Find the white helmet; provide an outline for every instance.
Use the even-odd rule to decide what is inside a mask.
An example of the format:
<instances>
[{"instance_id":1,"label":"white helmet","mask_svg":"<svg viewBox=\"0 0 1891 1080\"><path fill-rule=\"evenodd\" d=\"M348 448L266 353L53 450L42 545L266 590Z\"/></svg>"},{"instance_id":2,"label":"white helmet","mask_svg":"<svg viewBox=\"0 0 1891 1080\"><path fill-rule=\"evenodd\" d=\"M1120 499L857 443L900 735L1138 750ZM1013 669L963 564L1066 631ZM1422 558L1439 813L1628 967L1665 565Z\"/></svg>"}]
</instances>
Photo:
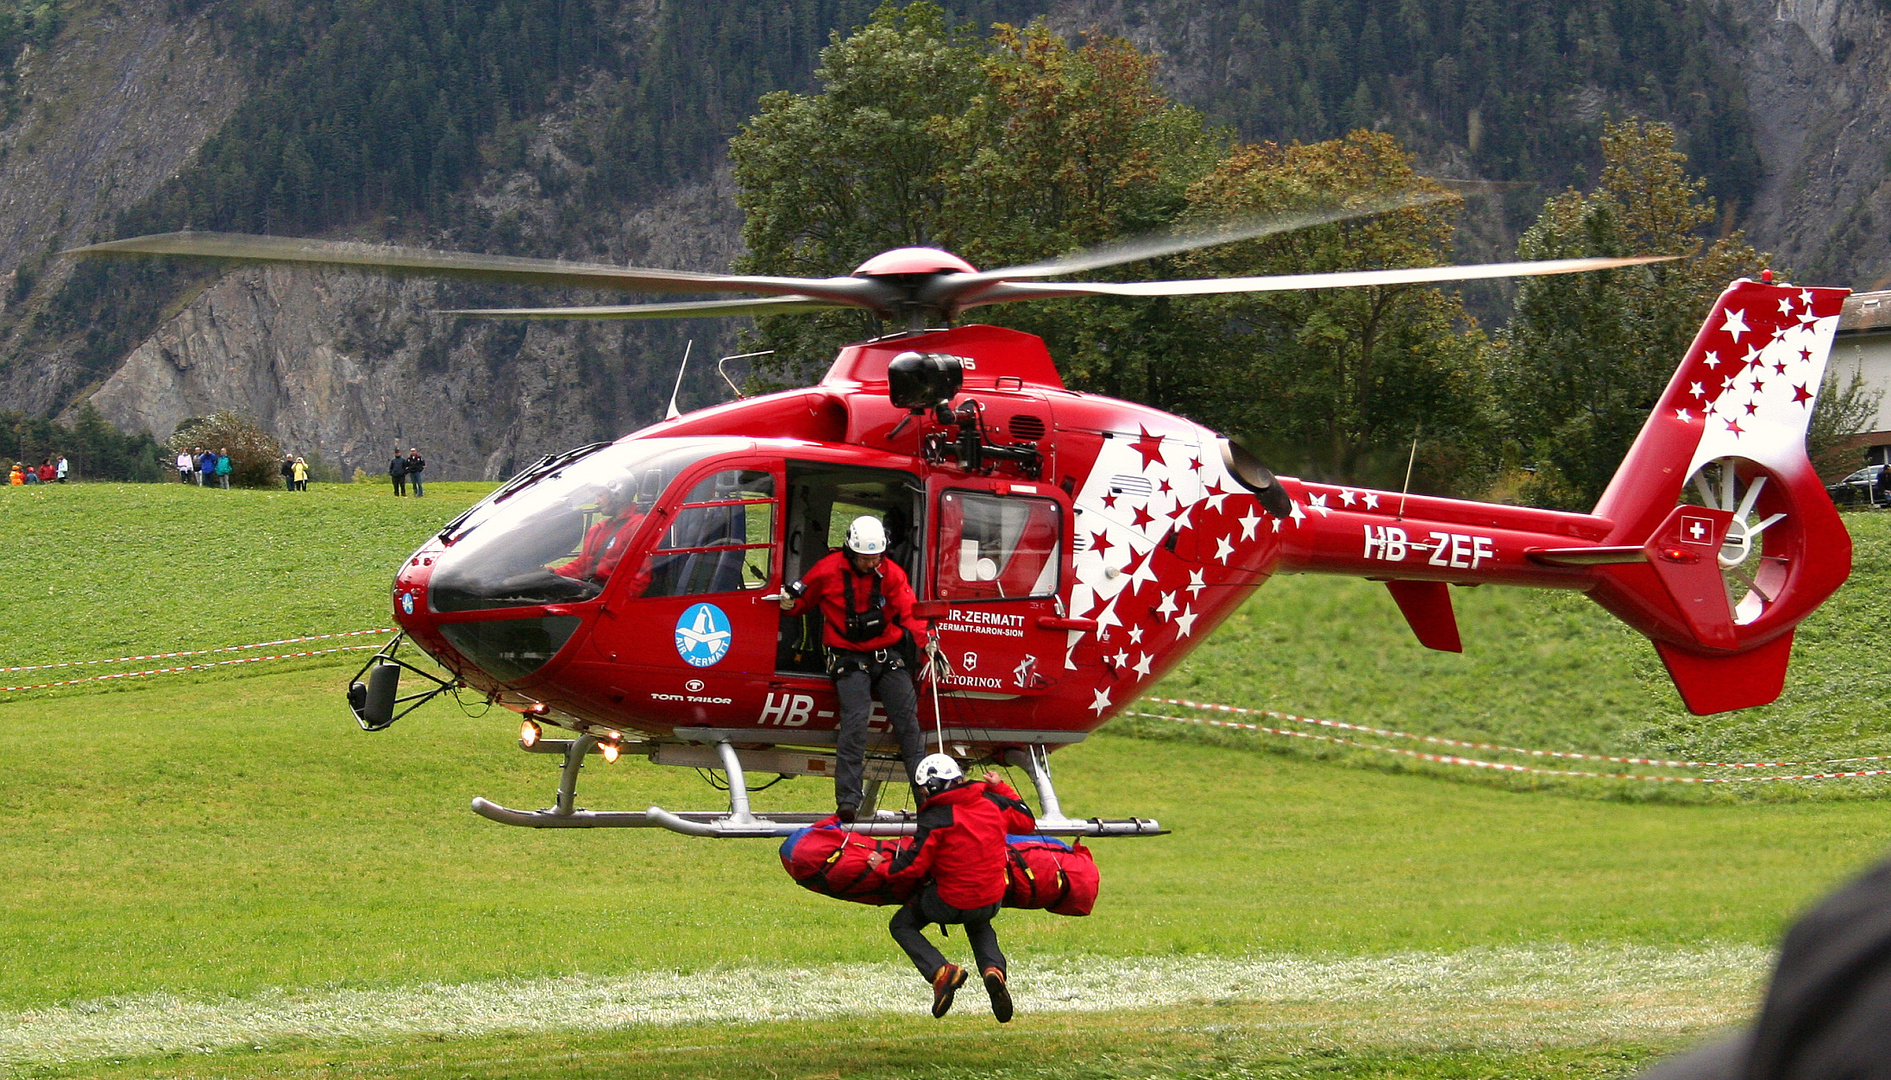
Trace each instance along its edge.
<instances>
[{"instance_id":1,"label":"white helmet","mask_svg":"<svg viewBox=\"0 0 1891 1080\"><path fill-rule=\"evenodd\" d=\"M885 553L887 545L884 529L880 520L870 516L862 516L855 519L849 527L845 546L848 551L861 555L876 555Z\"/></svg>"},{"instance_id":2,"label":"white helmet","mask_svg":"<svg viewBox=\"0 0 1891 1080\"><path fill-rule=\"evenodd\" d=\"M943 787L962 778L963 774L959 764L950 756L938 752L923 758L915 770L915 783L926 788Z\"/></svg>"}]
</instances>

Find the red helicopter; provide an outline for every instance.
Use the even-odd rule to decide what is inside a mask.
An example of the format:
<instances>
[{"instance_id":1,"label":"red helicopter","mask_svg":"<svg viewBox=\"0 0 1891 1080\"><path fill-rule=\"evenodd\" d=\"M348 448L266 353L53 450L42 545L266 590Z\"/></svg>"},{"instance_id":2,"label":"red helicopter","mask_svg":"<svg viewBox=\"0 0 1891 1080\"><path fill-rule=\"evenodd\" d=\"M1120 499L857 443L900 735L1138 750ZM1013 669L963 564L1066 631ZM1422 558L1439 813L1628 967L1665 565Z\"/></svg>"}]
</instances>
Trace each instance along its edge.
<instances>
[{"instance_id":1,"label":"red helicopter","mask_svg":"<svg viewBox=\"0 0 1891 1080\"><path fill-rule=\"evenodd\" d=\"M863 308L908 329L844 348L818 385L719 405L536 462L442 529L398 569L391 597L405 637L453 675L445 682L400 657L397 637L350 684L350 703L363 728L382 729L440 691L464 685L523 715L521 747L564 757L554 806L525 812L475 798L473 809L496 822L535 827L661 827L696 836L782 836L824 815L754 811L748 775L832 775L837 701L822 666L818 616L785 618L776 600L864 514L879 517L936 631L940 657L928 670L930 739L962 759L1018 765L1037 789L1044 833L1098 836L1160 833L1154 820L1067 817L1050 780L1049 752L1083 740L1174 666L1274 572L1316 572L1382 579L1424 647L1460 651L1450 589L1488 583L1580 590L1652 640L1688 707L1702 714L1763 704L1780 694L1795 629L1850 573L1850 539L1806 456L1804 437L1846 291L1739 279L1722 294L1593 513L1566 513L1276 477L1238 445L1191 421L1150 408L1066 389L1042 340L1007 328L948 324L969 308L1033 298L1199 294L1454 280L1592 270L1653 260L1603 259L1130 284L1040 280L1310 224L1305 218L1119 245L1033 265L981 272L946 251L907 247L872 257L850 276L812 279L696 273L188 231L100 244L79 251L331 266L630 291L741 292L744 298L609 307L462 311L505 318L629 318ZM730 794L727 810L604 812L577 808L576 779L589 753L723 771ZM880 719L868 794L904 775ZM911 813L882 809L850 828L880 836L912 831ZM402 670L434 681L423 693L399 694ZM546 724L571 730L573 738L544 739Z\"/></svg>"}]
</instances>

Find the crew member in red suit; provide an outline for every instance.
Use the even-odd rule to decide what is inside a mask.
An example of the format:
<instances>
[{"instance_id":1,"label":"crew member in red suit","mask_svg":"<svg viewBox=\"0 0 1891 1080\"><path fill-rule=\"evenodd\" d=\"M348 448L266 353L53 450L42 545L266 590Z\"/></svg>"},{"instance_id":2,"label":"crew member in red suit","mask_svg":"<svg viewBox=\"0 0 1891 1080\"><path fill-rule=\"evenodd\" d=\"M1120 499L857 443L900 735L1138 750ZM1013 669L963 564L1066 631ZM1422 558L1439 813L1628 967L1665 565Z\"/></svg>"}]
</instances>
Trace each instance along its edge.
<instances>
[{"instance_id":1,"label":"crew member in red suit","mask_svg":"<svg viewBox=\"0 0 1891 1080\"><path fill-rule=\"evenodd\" d=\"M845 547L822 558L798 581L785 589L780 604L790 617L818 608L823 614L827 673L835 682L840 707L835 784L837 812L842 821L854 821L863 797L862 785L868 724L875 695L882 702L899 742L903 763L919 797L914 771L926 750L917 717L917 701L912 669L929 638L925 625L913 617L914 594L900 565L886 559L887 537L879 519L864 515L851 522Z\"/></svg>"},{"instance_id":2,"label":"crew member in red suit","mask_svg":"<svg viewBox=\"0 0 1891 1080\"><path fill-rule=\"evenodd\" d=\"M919 814L914 843L894 858L887 877L890 883L923 882L888 924L892 935L934 989L932 1015L942 1017L951 1006L956 990L967 979L965 970L948 962L921 931L926 924L963 924L989 997L994 1015L1001 1024L1012 1019L1013 1008L1007 985L1007 965L991 923L1006 894L1007 833L1035 833L1036 823L1029 810L995 772L987 771L980 782L967 782L956 760L936 753L920 762L916 778L928 794ZM876 867L882 857L876 851L868 860Z\"/></svg>"},{"instance_id":3,"label":"crew member in red suit","mask_svg":"<svg viewBox=\"0 0 1891 1080\"><path fill-rule=\"evenodd\" d=\"M636 510L625 486L614 484L606 488L600 499L600 517L585 533L578 556L569 562L552 570L555 574L577 580L607 581L628 549L638 526L645 520L646 515Z\"/></svg>"}]
</instances>

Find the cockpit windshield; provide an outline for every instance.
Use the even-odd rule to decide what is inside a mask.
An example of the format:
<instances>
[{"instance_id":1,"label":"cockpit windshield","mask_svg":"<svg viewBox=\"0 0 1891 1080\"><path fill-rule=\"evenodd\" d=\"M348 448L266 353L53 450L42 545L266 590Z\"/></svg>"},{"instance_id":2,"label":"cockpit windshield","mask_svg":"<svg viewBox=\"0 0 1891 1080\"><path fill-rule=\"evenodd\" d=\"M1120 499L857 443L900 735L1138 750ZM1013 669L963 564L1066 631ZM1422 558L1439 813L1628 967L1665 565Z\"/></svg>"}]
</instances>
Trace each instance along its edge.
<instances>
[{"instance_id":1,"label":"cockpit windshield","mask_svg":"<svg viewBox=\"0 0 1891 1080\"><path fill-rule=\"evenodd\" d=\"M458 522L454 543L438 555L429 591L431 608L441 612L504 608L588 600L599 595L632 544L648 513L680 472L711 454L744 448L745 440L641 439L607 446L551 471L523 487L500 490Z\"/></svg>"}]
</instances>

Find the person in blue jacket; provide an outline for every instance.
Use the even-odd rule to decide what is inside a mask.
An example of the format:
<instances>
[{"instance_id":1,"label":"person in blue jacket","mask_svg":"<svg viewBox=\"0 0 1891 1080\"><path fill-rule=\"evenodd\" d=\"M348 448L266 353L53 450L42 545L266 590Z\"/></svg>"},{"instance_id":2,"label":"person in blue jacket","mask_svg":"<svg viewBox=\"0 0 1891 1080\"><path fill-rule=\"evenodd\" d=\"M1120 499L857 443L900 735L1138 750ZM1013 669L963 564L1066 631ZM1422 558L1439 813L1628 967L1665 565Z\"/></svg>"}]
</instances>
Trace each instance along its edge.
<instances>
[{"instance_id":1,"label":"person in blue jacket","mask_svg":"<svg viewBox=\"0 0 1891 1080\"><path fill-rule=\"evenodd\" d=\"M218 457L214 450L205 449L197 460L198 486L209 486L215 471Z\"/></svg>"}]
</instances>

